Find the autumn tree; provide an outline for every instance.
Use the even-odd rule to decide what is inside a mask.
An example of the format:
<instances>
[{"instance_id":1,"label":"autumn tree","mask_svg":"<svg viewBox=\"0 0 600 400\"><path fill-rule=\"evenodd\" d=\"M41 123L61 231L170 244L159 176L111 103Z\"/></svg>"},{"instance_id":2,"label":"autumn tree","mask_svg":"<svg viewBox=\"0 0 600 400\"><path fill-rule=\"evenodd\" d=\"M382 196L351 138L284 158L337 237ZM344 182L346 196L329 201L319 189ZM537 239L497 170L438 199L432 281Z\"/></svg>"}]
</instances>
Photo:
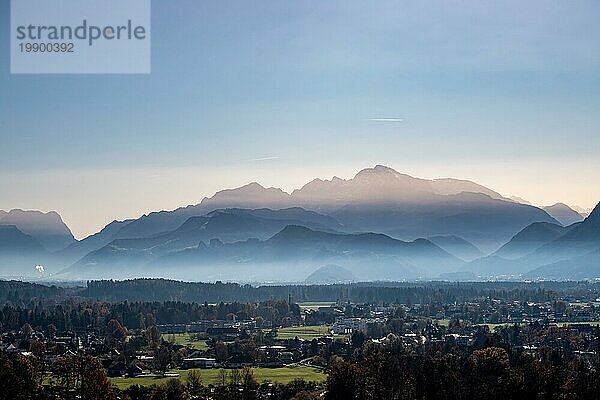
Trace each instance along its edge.
<instances>
[{"instance_id":1,"label":"autumn tree","mask_svg":"<svg viewBox=\"0 0 600 400\"><path fill-rule=\"evenodd\" d=\"M0 352L0 400L24 400L34 398L40 388L39 381L39 372L36 365L30 357L26 357L19 354L11 354Z\"/></svg>"},{"instance_id":2,"label":"autumn tree","mask_svg":"<svg viewBox=\"0 0 600 400\"><path fill-rule=\"evenodd\" d=\"M100 362L96 357L88 356L82 360L81 371L81 398L84 400L110 400L115 398L110 382L107 377L106 373Z\"/></svg>"}]
</instances>

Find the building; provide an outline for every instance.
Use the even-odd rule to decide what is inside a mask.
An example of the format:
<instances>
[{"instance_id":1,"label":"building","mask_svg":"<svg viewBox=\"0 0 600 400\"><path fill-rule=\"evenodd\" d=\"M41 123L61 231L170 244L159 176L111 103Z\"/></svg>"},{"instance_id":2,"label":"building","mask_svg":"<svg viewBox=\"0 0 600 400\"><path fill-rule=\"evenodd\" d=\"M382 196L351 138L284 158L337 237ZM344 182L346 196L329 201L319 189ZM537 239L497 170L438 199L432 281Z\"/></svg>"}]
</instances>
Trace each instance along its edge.
<instances>
[{"instance_id":1,"label":"building","mask_svg":"<svg viewBox=\"0 0 600 400\"><path fill-rule=\"evenodd\" d=\"M198 357L194 357L192 358L184 358L182 366L183 369L198 368L207 369L216 367L216 359L212 358Z\"/></svg>"}]
</instances>

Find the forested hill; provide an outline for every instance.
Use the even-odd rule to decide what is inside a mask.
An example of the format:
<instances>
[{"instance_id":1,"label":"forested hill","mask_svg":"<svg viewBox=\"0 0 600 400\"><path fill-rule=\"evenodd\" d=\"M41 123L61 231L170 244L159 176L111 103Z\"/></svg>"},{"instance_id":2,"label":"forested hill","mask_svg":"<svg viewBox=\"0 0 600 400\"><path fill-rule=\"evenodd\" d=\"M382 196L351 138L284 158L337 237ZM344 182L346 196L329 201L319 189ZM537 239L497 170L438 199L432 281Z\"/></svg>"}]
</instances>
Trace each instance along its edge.
<instances>
[{"instance_id":1,"label":"forested hill","mask_svg":"<svg viewBox=\"0 0 600 400\"><path fill-rule=\"evenodd\" d=\"M12 280L8 281L4 281L0 280L0 304L8 301L14 303L28 303L37 300L45 300L50 299L57 300L78 295L83 291L84 287L71 287L67 288L54 285L46 285Z\"/></svg>"},{"instance_id":2,"label":"forested hill","mask_svg":"<svg viewBox=\"0 0 600 400\"><path fill-rule=\"evenodd\" d=\"M25 303L44 300L59 300L74 297L85 299L113 302L129 301L154 302L174 301L203 303L236 302L258 302L270 300L288 300L291 295L292 302L349 300L355 303L400 303L409 305L441 302L446 303L460 302L476 298L486 298L503 299L509 301L545 301L577 295L600 296L600 284L581 282L544 282L536 283L502 282L458 283L428 282L379 282L327 285L307 285L255 286L232 283L198 283L159 279L135 279L122 281L88 281L86 287L62 287L15 281L0 281L0 302Z\"/></svg>"},{"instance_id":3,"label":"forested hill","mask_svg":"<svg viewBox=\"0 0 600 400\"><path fill-rule=\"evenodd\" d=\"M408 304L463 301L479 297L483 298L490 297L500 299L524 301L544 301L556 298L558 292L561 295L600 290L600 285L570 282L524 283L498 282L480 283L445 283L439 282L415 283L385 282L326 285L309 285L255 286L230 283L196 283L157 279L138 279L122 281L89 281L87 289L81 293L85 297L109 301L167 301L206 302L212 303L237 301L242 302L253 302L287 298L291 296L292 302L348 300L357 303L399 303Z\"/></svg>"}]
</instances>

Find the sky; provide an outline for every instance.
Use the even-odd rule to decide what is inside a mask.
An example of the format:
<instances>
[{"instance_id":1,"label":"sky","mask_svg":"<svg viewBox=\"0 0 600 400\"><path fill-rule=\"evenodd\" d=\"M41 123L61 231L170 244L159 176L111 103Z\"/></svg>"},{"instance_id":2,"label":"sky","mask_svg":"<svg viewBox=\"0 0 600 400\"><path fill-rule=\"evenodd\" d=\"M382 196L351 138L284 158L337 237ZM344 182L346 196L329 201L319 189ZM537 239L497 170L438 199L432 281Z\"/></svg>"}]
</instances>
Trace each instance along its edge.
<instances>
[{"instance_id":1,"label":"sky","mask_svg":"<svg viewBox=\"0 0 600 400\"><path fill-rule=\"evenodd\" d=\"M231 1L156 0L152 2L152 73L139 75L10 75L9 50L9 0L0 0L0 209L22 208L58 211L78 239L95 232L110 221L195 203L221 189L239 186L252 181L290 191L315 178L352 177L358 170L380 164L423 178L452 177L473 180L507 196L516 195L542 206L559 202L591 208L600 200L600 112L600 1L547 1Z\"/></svg>"}]
</instances>

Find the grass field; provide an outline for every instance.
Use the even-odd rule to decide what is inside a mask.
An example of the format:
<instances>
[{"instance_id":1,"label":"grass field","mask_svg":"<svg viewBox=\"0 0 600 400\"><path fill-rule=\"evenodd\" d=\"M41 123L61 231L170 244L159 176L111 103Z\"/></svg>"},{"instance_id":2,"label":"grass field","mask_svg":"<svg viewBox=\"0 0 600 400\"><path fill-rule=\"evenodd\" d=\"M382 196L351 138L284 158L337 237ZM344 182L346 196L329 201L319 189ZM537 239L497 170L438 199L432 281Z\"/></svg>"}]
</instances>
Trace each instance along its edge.
<instances>
[{"instance_id":1,"label":"grass field","mask_svg":"<svg viewBox=\"0 0 600 400\"><path fill-rule=\"evenodd\" d=\"M321 307L329 307L335 304L335 302L300 302L302 303L298 303L298 304L302 310L315 310Z\"/></svg>"},{"instance_id":2,"label":"grass field","mask_svg":"<svg viewBox=\"0 0 600 400\"><path fill-rule=\"evenodd\" d=\"M301 378L307 381L323 382L327 376L322 372L316 369L304 366L296 366L294 367L272 368L253 368L254 374L258 382L262 382L266 380L279 383L288 383L295 379ZM136 384L144 386L163 383L170 378L122 378L110 378L111 383L121 389L125 389L132 385ZM198 369L202 376L204 385L217 384L219 369ZM189 370L173 370L172 372L179 373L179 379L186 380Z\"/></svg>"},{"instance_id":3,"label":"grass field","mask_svg":"<svg viewBox=\"0 0 600 400\"><path fill-rule=\"evenodd\" d=\"M191 335L187 333L179 333L175 334L161 334L163 340L168 341L174 340L174 343L181 345L185 345L197 350L204 350L209 349L205 340L195 341L191 340Z\"/></svg>"},{"instance_id":4,"label":"grass field","mask_svg":"<svg viewBox=\"0 0 600 400\"><path fill-rule=\"evenodd\" d=\"M315 338L319 338L330 334L329 332L331 327L327 325L320 325L316 326L311 326L289 327L282 328L278 329L277 339L293 339L297 337L300 339L311 340Z\"/></svg>"}]
</instances>

